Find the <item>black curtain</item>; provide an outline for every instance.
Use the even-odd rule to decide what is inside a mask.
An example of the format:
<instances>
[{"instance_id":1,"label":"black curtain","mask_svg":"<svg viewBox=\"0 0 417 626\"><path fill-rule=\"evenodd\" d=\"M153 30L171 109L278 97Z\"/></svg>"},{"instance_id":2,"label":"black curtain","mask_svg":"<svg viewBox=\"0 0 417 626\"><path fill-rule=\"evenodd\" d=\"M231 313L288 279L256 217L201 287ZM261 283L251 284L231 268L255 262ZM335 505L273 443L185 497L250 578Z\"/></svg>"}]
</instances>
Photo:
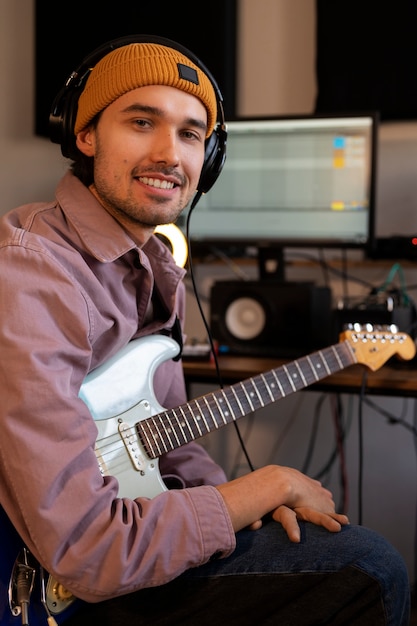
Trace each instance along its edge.
<instances>
[{"instance_id":1,"label":"black curtain","mask_svg":"<svg viewBox=\"0 0 417 626\"><path fill-rule=\"evenodd\" d=\"M317 14L317 74L318 94L316 104L316 113L378 111L382 120L402 120L417 119L417 0L397 0L394 4L371 0L350 0L344 3L327 0L316 0Z\"/></svg>"},{"instance_id":2,"label":"black curtain","mask_svg":"<svg viewBox=\"0 0 417 626\"><path fill-rule=\"evenodd\" d=\"M36 0L35 11L35 134L48 137L48 124L50 108L54 98L70 74L90 52L107 41L121 36L137 34L151 34L170 38L186 47L199 58L216 79L224 99L225 115L227 119L235 118L236 100L236 42L237 0L212 0L199 11L195 0L160 1L155 3L121 0L108 4L100 0L71 0L58 15L56 0Z\"/></svg>"}]
</instances>

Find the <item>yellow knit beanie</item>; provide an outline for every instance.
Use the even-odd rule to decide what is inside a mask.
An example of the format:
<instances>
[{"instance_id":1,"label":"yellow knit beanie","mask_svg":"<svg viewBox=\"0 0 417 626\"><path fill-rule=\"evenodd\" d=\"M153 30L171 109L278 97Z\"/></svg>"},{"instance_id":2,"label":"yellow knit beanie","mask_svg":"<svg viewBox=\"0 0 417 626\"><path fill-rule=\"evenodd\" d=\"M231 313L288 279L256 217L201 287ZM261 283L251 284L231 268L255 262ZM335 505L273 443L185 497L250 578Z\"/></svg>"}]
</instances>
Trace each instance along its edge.
<instances>
[{"instance_id":1,"label":"yellow knit beanie","mask_svg":"<svg viewBox=\"0 0 417 626\"><path fill-rule=\"evenodd\" d=\"M123 94L137 88L150 85L163 85L175 87L199 98L205 107L208 115L207 137L211 135L217 121L217 101L213 85L205 73L187 57L175 49L158 44L146 43L133 43L113 50L101 59L92 69L78 102L78 108L74 130L75 134L84 129L96 115Z\"/></svg>"}]
</instances>

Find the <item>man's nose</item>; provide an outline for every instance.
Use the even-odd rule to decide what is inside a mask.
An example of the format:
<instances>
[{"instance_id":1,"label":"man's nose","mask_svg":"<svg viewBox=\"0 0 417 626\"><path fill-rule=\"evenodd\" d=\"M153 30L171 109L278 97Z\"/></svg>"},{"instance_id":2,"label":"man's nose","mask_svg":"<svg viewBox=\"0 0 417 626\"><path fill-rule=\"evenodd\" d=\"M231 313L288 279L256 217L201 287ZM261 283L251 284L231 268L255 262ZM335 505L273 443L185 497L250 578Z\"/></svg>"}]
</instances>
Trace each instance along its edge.
<instances>
[{"instance_id":1,"label":"man's nose","mask_svg":"<svg viewBox=\"0 0 417 626\"><path fill-rule=\"evenodd\" d=\"M154 144L154 148L152 152L152 158L157 162L163 162L169 165L176 165L180 162L178 138L174 132L164 132L157 136Z\"/></svg>"}]
</instances>

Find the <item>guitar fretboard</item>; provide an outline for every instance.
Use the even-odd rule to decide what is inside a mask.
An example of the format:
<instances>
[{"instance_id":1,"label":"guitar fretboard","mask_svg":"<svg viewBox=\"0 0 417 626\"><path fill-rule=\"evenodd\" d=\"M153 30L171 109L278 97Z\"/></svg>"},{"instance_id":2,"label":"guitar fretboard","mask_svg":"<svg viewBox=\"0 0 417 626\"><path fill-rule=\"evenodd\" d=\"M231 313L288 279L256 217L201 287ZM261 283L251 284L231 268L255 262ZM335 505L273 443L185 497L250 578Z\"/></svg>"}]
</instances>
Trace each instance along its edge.
<instances>
[{"instance_id":1,"label":"guitar fretboard","mask_svg":"<svg viewBox=\"0 0 417 626\"><path fill-rule=\"evenodd\" d=\"M137 425L138 434L146 452L150 458L157 458L163 454L201 437L213 431L310 385L357 362L355 355L349 343L346 341L313 353L292 362L195 399L174 409L164 411L158 414L140 421Z\"/></svg>"}]
</instances>

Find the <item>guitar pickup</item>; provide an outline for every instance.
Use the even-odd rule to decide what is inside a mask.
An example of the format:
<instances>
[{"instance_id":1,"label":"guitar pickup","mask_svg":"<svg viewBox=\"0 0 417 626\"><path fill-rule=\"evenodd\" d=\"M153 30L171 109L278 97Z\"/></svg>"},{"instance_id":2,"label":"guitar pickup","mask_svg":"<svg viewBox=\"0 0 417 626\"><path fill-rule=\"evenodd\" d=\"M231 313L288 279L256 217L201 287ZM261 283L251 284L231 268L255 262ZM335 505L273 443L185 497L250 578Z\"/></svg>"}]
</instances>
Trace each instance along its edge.
<instances>
[{"instance_id":1,"label":"guitar pickup","mask_svg":"<svg viewBox=\"0 0 417 626\"><path fill-rule=\"evenodd\" d=\"M138 437L136 431L136 429L124 421L120 420L119 422L118 429L120 435L133 466L138 472L145 472L146 462L138 444Z\"/></svg>"}]
</instances>

